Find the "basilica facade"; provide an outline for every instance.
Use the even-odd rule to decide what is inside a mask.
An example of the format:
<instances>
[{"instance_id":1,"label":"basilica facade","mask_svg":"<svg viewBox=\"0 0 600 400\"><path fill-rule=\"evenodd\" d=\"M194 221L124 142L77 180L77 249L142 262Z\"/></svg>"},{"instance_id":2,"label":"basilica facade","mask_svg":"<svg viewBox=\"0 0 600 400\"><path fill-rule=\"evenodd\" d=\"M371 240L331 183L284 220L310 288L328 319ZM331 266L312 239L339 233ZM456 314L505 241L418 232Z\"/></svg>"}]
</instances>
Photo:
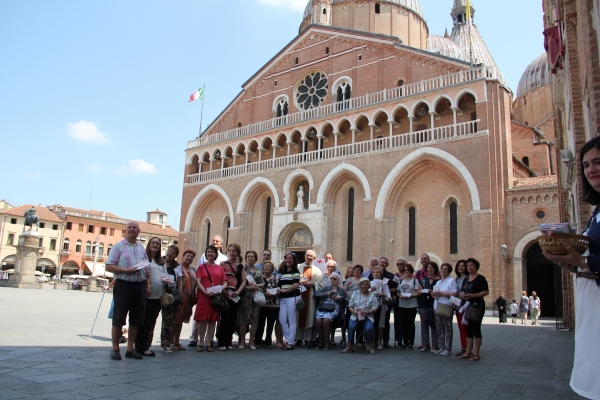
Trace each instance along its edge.
<instances>
[{"instance_id":1,"label":"basilica facade","mask_svg":"<svg viewBox=\"0 0 600 400\"><path fill-rule=\"evenodd\" d=\"M313 248L319 256L332 252L343 273L348 266L366 265L370 256L405 257L416 267L423 252L439 263L475 256L482 264L481 272L490 281L490 302L501 292L516 297L527 285L527 261L537 243L539 224L559 220L554 124L546 59L538 57L523 75L516 98L500 73L474 22L476 2L471 7L470 22L465 0L446 0L453 28L442 36L431 34L418 0L309 0L297 36L243 84L242 91L203 132L187 144L179 244L202 252L213 234L221 234L228 243L238 242L244 250L272 249L274 260L280 260L287 251L302 253Z\"/></svg>"}]
</instances>

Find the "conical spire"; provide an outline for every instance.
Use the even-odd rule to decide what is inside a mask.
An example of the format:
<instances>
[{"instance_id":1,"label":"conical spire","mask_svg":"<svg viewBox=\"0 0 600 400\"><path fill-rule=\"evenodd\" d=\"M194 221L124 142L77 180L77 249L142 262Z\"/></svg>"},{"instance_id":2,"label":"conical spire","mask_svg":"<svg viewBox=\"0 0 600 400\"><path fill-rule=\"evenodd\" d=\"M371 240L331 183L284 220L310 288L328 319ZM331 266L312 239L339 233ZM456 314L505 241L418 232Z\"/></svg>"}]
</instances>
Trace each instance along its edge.
<instances>
[{"instance_id":1,"label":"conical spire","mask_svg":"<svg viewBox=\"0 0 600 400\"><path fill-rule=\"evenodd\" d=\"M467 17L467 12L466 0L455 0L451 14L453 21L453 28L450 37L455 43L457 43L470 58L472 53L472 64L481 64L492 67L497 67L494 60L485 43L478 31L474 23L468 24ZM471 23L474 19L475 9L471 3Z\"/></svg>"}]
</instances>

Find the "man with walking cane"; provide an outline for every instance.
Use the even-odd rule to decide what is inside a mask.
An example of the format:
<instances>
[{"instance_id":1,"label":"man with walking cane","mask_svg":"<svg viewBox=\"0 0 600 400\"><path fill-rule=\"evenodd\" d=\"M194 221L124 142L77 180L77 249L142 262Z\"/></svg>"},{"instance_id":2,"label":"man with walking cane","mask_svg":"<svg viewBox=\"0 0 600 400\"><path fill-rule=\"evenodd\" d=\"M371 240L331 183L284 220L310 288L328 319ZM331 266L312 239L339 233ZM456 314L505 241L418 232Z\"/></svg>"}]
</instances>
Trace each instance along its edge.
<instances>
[{"instance_id":1,"label":"man with walking cane","mask_svg":"<svg viewBox=\"0 0 600 400\"><path fill-rule=\"evenodd\" d=\"M115 244L110 253L106 265L106 271L113 273L116 281L113 292L114 306L111 337L112 341L112 349L109 357L114 360L121 360L119 345L123 325L125 325L127 314L129 314L129 333L125 358L142 359L142 355L136 352L133 347L138 327L143 325L146 303L146 297L149 293L150 287L147 281L150 275L148 258L144 246L138 243L136 239L140 232L139 224L133 220L127 224L125 239Z\"/></svg>"}]
</instances>

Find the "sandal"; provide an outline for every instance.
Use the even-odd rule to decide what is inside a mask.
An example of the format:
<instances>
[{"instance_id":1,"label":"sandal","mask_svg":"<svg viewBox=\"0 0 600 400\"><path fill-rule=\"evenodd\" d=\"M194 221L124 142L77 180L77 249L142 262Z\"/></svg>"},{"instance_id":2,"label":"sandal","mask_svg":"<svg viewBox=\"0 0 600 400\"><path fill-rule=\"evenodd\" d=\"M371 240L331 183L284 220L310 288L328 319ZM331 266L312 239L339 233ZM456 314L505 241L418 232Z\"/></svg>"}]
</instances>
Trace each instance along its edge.
<instances>
[{"instance_id":1,"label":"sandal","mask_svg":"<svg viewBox=\"0 0 600 400\"><path fill-rule=\"evenodd\" d=\"M170 347L171 350L174 351L179 351L179 349L176 344L171 344Z\"/></svg>"},{"instance_id":2,"label":"sandal","mask_svg":"<svg viewBox=\"0 0 600 400\"><path fill-rule=\"evenodd\" d=\"M342 353L352 353L354 350L354 348L349 346L347 347L340 352Z\"/></svg>"},{"instance_id":3,"label":"sandal","mask_svg":"<svg viewBox=\"0 0 600 400\"><path fill-rule=\"evenodd\" d=\"M236 349L232 346L227 346L227 350L233 351Z\"/></svg>"},{"instance_id":4,"label":"sandal","mask_svg":"<svg viewBox=\"0 0 600 400\"><path fill-rule=\"evenodd\" d=\"M478 354L474 354L468 359L471 361L478 361L480 360L480 356Z\"/></svg>"},{"instance_id":5,"label":"sandal","mask_svg":"<svg viewBox=\"0 0 600 400\"><path fill-rule=\"evenodd\" d=\"M204 345L202 344L200 345L198 345L196 349L198 353L199 352L203 352L204 350Z\"/></svg>"},{"instance_id":6,"label":"sandal","mask_svg":"<svg viewBox=\"0 0 600 400\"><path fill-rule=\"evenodd\" d=\"M184 347L179 343L176 344L176 345L180 351L186 351L186 348Z\"/></svg>"},{"instance_id":7,"label":"sandal","mask_svg":"<svg viewBox=\"0 0 600 400\"><path fill-rule=\"evenodd\" d=\"M373 347L370 347L368 350L369 354L375 354L375 351Z\"/></svg>"},{"instance_id":8,"label":"sandal","mask_svg":"<svg viewBox=\"0 0 600 400\"><path fill-rule=\"evenodd\" d=\"M224 352L227 350L226 347L219 347L218 350Z\"/></svg>"},{"instance_id":9,"label":"sandal","mask_svg":"<svg viewBox=\"0 0 600 400\"><path fill-rule=\"evenodd\" d=\"M214 350L213 346L208 346L207 348L207 352L214 352Z\"/></svg>"},{"instance_id":10,"label":"sandal","mask_svg":"<svg viewBox=\"0 0 600 400\"><path fill-rule=\"evenodd\" d=\"M470 353L464 352L466 353L464 353L460 356L457 358L462 359L470 359L473 355Z\"/></svg>"},{"instance_id":11,"label":"sandal","mask_svg":"<svg viewBox=\"0 0 600 400\"><path fill-rule=\"evenodd\" d=\"M460 351L455 354L455 356L459 357L465 353L466 351L465 349L461 349Z\"/></svg>"}]
</instances>

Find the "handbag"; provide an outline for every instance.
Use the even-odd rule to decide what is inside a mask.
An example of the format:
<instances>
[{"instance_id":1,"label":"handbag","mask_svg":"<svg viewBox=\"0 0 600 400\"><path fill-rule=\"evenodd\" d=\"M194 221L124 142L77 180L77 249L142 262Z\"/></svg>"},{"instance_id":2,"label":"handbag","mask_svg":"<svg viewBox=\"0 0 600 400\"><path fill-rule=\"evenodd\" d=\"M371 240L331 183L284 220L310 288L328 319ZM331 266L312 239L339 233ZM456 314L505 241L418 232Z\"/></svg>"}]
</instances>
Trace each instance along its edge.
<instances>
[{"instance_id":1,"label":"handbag","mask_svg":"<svg viewBox=\"0 0 600 400\"><path fill-rule=\"evenodd\" d=\"M478 322L480 319L482 311L481 309L476 307L471 304L470 303L465 312L465 313L464 317L469 321Z\"/></svg>"},{"instance_id":2,"label":"handbag","mask_svg":"<svg viewBox=\"0 0 600 400\"><path fill-rule=\"evenodd\" d=\"M300 311L305 307L305 303L301 296L300 296L299 300L297 296L295 296L296 301L295 303L296 307L296 311Z\"/></svg>"},{"instance_id":3,"label":"handbag","mask_svg":"<svg viewBox=\"0 0 600 400\"><path fill-rule=\"evenodd\" d=\"M453 315L453 307L445 304L438 303L435 311L435 315L437 315L443 318L447 319L451 319Z\"/></svg>"},{"instance_id":4,"label":"handbag","mask_svg":"<svg viewBox=\"0 0 600 400\"><path fill-rule=\"evenodd\" d=\"M336 306L335 302L331 301L328 300L330 299L325 299L320 302L320 303L317 308L319 311L326 312L331 312L335 311L336 307Z\"/></svg>"},{"instance_id":5,"label":"handbag","mask_svg":"<svg viewBox=\"0 0 600 400\"><path fill-rule=\"evenodd\" d=\"M180 306L183 302L182 295L178 288L176 286L171 288L167 287L166 290L166 294L168 294L172 296L173 297L173 301L172 306L176 307ZM191 303L195 305L195 302Z\"/></svg>"},{"instance_id":6,"label":"handbag","mask_svg":"<svg viewBox=\"0 0 600 400\"><path fill-rule=\"evenodd\" d=\"M254 295L253 298L254 303L261 307L265 305L266 303L266 298L264 294L261 291L257 290Z\"/></svg>"},{"instance_id":7,"label":"handbag","mask_svg":"<svg viewBox=\"0 0 600 400\"><path fill-rule=\"evenodd\" d=\"M218 293L213 295L210 300L211 307L213 307L217 312L222 313L227 311L229 307L227 300L222 293ZM211 276L205 264L203 264L207 273L211 286L214 286L212 280Z\"/></svg>"},{"instance_id":8,"label":"handbag","mask_svg":"<svg viewBox=\"0 0 600 400\"><path fill-rule=\"evenodd\" d=\"M160 305L163 309L170 307L174 302L174 297L172 294L165 292L165 288L163 284L162 293L159 299Z\"/></svg>"}]
</instances>

